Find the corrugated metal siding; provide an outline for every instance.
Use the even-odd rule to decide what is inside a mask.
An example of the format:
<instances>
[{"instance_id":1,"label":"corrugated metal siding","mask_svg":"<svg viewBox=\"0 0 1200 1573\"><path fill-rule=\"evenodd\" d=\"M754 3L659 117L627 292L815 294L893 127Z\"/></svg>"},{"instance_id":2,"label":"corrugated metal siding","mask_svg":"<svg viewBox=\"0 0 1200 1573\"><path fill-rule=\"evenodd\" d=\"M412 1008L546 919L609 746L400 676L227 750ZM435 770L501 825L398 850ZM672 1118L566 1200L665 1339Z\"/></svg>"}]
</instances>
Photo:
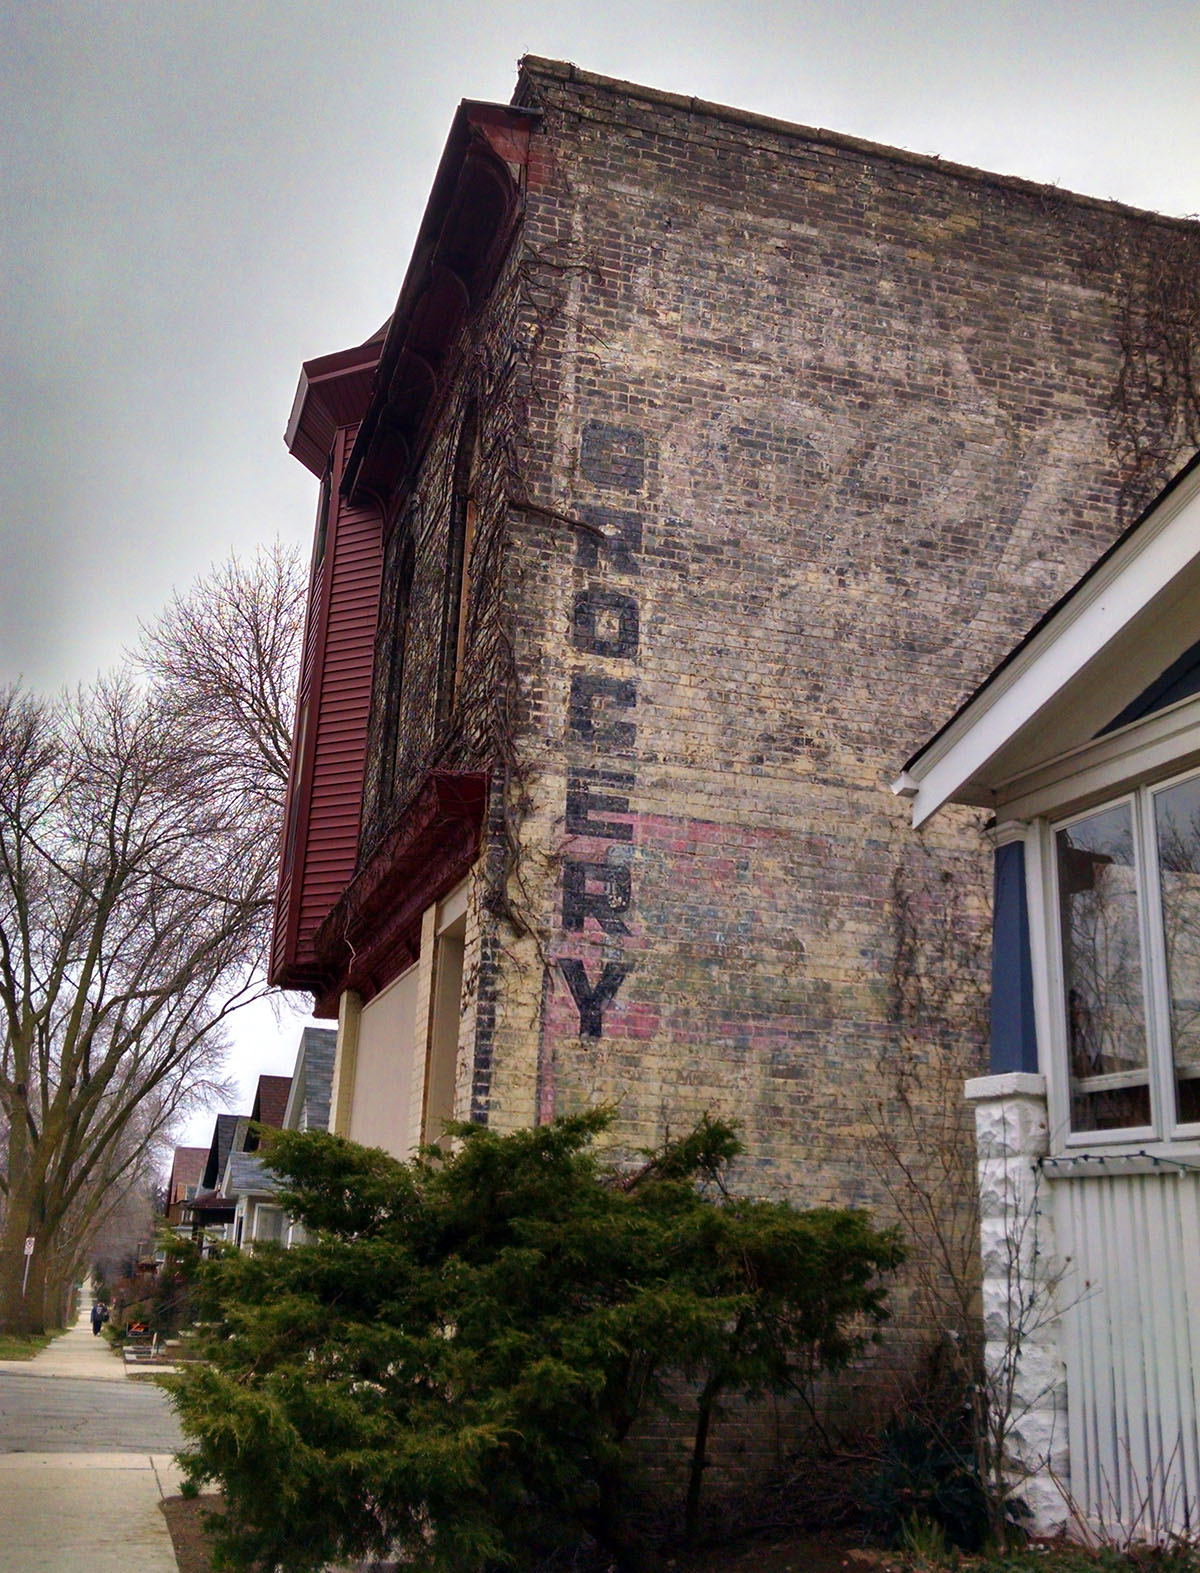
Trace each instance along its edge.
<instances>
[{"instance_id":1,"label":"corrugated metal siding","mask_svg":"<svg viewBox=\"0 0 1200 1573\"><path fill-rule=\"evenodd\" d=\"M379 521L375 512L341 506L330 538L331 564L328 611L319 692L315 694L312 712L315 730L310 810L301 884L296 948L299 959L307 954L314 934L353 876L357 854L382 558Z\"/></svg>"},{"instance_id":2,"label":"corrugated metal siding","mask_svg":"<svg viewBox=\"0 0 1200 1573\"><path fill-rule=\"evenodd\" d=\"M1091 1176L1055 1182L1055 1223L1067 1270L1063 1285L1063 1351L1067 1368L1072 1493L1079 1512L1096 1527L1138 1534L1195 1533L1200 1526L1200 1456L1195 1359L1200 1349L1200 1175L1166 1169L1162 1174Z\"/></svg>"}]
</instances>

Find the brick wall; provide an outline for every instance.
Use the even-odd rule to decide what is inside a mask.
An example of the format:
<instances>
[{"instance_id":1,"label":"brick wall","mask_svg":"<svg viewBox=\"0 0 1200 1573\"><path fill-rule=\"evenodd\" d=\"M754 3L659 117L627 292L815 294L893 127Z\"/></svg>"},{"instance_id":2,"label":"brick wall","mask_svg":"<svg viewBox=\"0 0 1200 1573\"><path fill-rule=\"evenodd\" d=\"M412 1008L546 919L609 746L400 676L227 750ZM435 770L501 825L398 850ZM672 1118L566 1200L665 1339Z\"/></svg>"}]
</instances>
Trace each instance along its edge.
<instances>
[{"instance_id":1,"label":"brick wall","mask_svg":"<svg viewBox=\"0 0 1200 1573\"><path fill-rule=\"evenodd\" d=\"M902 762L1115 536L1132 501L1114 462L1111 400L1119 366L1112 302L1095 262L1106 238L1144 221L1114 207L734 115L530 62L517 96L545 111L530 151L526 215L501 285L466 332L413 500L414 606L438 607L454 447L468 401L478 399L483 435L482 529L496 544L472 589L477 608L461 715L441 738L430 731L434 629L413 625L390 809L379 785L387 706L378 699L394 629L399 534L387 550L365 846L429 762L493 766L497 785L473 902L459 1111L509 1128L592 1102L616 1104L621 1141L645 1143L709 1110L735 1118L748 1148L738 1179L749 1191L891 1208L877 1131L897 1110L896 1063L959 1037L964 1065L982 1047L951 983L934 991L939 1021L897 1021L898 885L913 849L903 810L886 790ZM907 919L930 927L917 951L930 971L987 963L980 815L948 812L926 836L933 878ZM937 945L941 877L954 889L954 955ZM499 901L507 834L517 826L522 856Z\"/></svg>"},{"instance_id":2,"label":"brick wall","mask_svg":"<svg viewBox=\"0 0 1200 1573\"><path fill-rule=\"evenodd\" d=\"M511 356L504 356L514 337L518 269L515 259L500 278L483 312L468 321L458 339L447 351L439 410L412 484L391 499L385 515L383 579L376 646L361 851L367 857L431 769L468 770L486 767L493 756L498 669L505 661L498 649L502 579L498 569L506 532L506 505L513 408ZM458 461L466 423L473 414L478 424L478 458L474 482L476 518L467 589L466 635L453 706L441 691L446 567Z\"/></svg>"},{"instance_id":3,"label":"brick wall","mask_svg":"<svg viewBox=\"0 0 1200 1573\"><path fill-rule=\"evenodd\" d=\"M596 1101L618 1106L620 1140L644 1144L710 1110L736 1119L747 1147L737 1183L802 1202L858 1202L895 1215L878 1134L884 1124L920 1167L944 1133L939 1067L969 1068L984 1045L962 997L983 979L936 980L930 1021L897 1021L898 884L911 873L912 835L888 787L900 764L1116 535L1132 503L1114 462L1111 399L1119 367L1112 303L1094 260L1106 236L1142 221L1106 205L701 110L533 65L521 91L546 112L532 149L522 249L527 279L516 466L526 493L556 516L512 512L508 588L521 684L525 781L521 906L535 934L497 930L486 1042L488 1118L507 1127ZM926 926L917 950L930 972L987 966L986 865L978 815L961 811L927 832L930 876L904 921ZM949 947L938 948L943 874L962 922ZM915 1276L898 1292L900 1340L920 1317ZM931 1103L906 1124L899 1094Z\"/></svg>"}]
</instances>

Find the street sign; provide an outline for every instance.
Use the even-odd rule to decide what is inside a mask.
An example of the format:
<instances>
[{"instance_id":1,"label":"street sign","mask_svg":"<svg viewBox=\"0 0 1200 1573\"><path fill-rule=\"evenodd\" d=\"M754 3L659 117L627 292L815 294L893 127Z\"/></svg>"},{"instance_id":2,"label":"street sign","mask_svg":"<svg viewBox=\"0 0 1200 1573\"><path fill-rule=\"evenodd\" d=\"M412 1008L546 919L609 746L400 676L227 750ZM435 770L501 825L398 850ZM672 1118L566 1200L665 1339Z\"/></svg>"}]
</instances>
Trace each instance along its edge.
<instances>
[{"instance_id":1,"label":"street sign","mask_svg":"<svg viewBox=\"0 0 1200 1573\"><path fill-rule=\"evenodd\" d=\"M26 1237L24 1244L24 1255L28 1257L33 1255L35 1247L35 1237Z\"/></svg>"},{"instance_id":2,"label":"street sign","mask_svg":"<svg viewBox=\"0 0 1200 1573\"><path fill-rule=\"evenodd\" d=\"M36 1237L25 1237L24 1248L25 1261L22 1286L22 1298L25 1299L30 1260L34 1251Z\"/></svg>"}]
</instances>

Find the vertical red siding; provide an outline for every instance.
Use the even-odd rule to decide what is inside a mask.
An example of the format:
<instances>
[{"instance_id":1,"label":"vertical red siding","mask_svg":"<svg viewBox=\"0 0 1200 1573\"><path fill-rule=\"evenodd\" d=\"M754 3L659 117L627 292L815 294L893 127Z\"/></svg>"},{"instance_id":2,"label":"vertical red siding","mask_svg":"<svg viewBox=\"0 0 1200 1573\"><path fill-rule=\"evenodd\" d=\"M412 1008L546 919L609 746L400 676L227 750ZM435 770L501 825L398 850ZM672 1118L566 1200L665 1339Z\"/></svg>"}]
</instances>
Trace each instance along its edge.
<instances>
[{"instance_id":1,"label":"vertical red siding","mask_svg":"<svg viewBox=\"0 0 1200 1573\"><path fill-rule=\"evenodd\" d=\"M319 684L309 718L315 732L307 842L299 901L297 959L305 957L315 931L353 877L357 853L382 557L379 520L376 513L340 506L332 536L329 600Z\"/></svg>"},{"instance_id":2,"label":"vertical red siding","mask_svg":"<svg viewBox=\"0 0 1200 1573\"><path fill-rule=\"evenodd\" d=\"M314 574L306 621L295 745L287 817L295 816L294 833L286 838L277 899L270 971L273 982L307 987L313 969L312 936L355 874L382 558L380 523L375 511L347 506L338 492L342 466L356 430L350 426L337 431L333 452L332 501L323 560ZM308 711L302 737L298 719Z\"/></svg>"}]
</instances>

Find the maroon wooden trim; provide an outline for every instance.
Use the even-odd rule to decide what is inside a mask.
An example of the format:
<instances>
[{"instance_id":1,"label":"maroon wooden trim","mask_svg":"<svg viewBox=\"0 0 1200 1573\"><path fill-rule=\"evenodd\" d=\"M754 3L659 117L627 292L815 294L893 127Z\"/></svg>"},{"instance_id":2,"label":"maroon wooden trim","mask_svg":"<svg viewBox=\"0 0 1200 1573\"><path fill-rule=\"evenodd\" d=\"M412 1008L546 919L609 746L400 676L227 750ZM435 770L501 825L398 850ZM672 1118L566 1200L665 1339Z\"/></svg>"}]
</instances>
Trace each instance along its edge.
<instances>
[{"instance_id":1,"label":"maroon wooden trim","mask_svg":"<svg viewBox=\"0 0 1200 1573\"><path fill-rule=\"evenodd\" d=\"M383 345L383 336L381 332L362 345L308 361L303 364L284 439L289 452L319 478L323 475L337 428L360 420L371 402L375 372Z\"/></svg>"},{"instance_id":2,"label":"maroon wooden trim","mask_svg":"<svg viewBox=\"0 0 1200 1573\"><path fill-rule=\"evenodd\" d=\"M383 346L373 395L345 467L343 486L348 499L389 494L418 465L442 390L437 373L470 306L477 306L490 290L512 239L523 201L523 181L531 132L541 113L517 107L464 101L457 111L432 188L407 274ZM404 368L405 353L418 350L423 361L436 372L432 380L413 381ZM458 280L458 290L447 290L448 273Z\"/></svg>"},{"instance_id":3,"label":"maroon wooden trim","mask_svg":"<svg viewBox=\"0 0 1200 1573\"><path fill-rule=\"evenodd\" d=\"M434 771L427 776L418 793L316 933L313 949L322 978L316 1015L334 1014L338 994L350 987L369 1000L418 957L422 914L465 876L478 856L488 787L487 774Z\"/></svg>"}]
</instances>

